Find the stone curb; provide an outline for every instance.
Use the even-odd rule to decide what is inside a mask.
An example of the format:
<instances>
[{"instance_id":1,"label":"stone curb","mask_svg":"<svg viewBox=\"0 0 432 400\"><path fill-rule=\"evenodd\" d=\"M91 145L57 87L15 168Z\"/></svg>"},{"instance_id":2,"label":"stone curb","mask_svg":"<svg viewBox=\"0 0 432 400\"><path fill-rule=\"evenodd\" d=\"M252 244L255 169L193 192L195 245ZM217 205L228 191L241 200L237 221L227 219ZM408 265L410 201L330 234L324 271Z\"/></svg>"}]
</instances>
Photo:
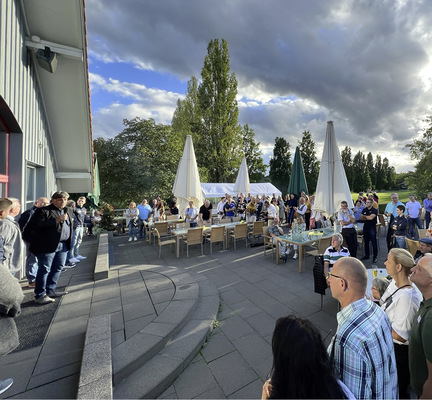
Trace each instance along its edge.
<instances>
[{"instance_id":1,"label":"stone curb","mask_svg":"<svg viewBox=\"0 0 432 400\"><path fill-rule=\"evenodd\" d=\"M187 367L199 351L211 332L219 310L219 296L217 288L208 280L199 281L200 291L197 305L190 318L175 338L171 341L157 354L144 365L131 374L124 380L114 387L114 398L156 398L166 390L180 373ZM158 328L158 325L152 328Z\"/></svg>"},{"instance_id":2,"label":"stone curb","mask_svg":"<svg viewBox=\"0 0 432 400\"><path fill-rule=\"evenodd\" d=\"M109 250L108 233L103 233L99 235L99 241L96 261L94 271L94 281L100 280L108 278L109 274Z\"/></svg>"},{"instance_id":3,"label":"stone curb","mask_svg":"<svg viewBox=\"0 0 432 400\"><path fill-rule=\"evenodd\" d=\"M98 398L109 399L113 399L111 352L111 314L101 315L102 316L93 317L88 320L87 329L81 366L79 385L77 399L93 399Z\"/></svg>"}]
</instances>

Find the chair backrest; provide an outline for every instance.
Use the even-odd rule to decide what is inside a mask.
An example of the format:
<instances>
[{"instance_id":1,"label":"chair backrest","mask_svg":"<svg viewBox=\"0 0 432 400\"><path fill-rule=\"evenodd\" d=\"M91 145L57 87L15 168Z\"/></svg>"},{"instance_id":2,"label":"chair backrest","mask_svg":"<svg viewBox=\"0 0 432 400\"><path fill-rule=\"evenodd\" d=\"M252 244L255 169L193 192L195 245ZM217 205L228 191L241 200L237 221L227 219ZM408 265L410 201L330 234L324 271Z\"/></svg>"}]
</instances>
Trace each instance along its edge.
<instances>
[{"instance_id":1,"label":"chair backrest","mask_svg":"<svg viewBox=\"0 0 432 400\"><path fill-rule=\"evenodd\" d=\"M220 219L220 224L226 224L231 223L231 220L229 218L225 218L221 220Z\"/></svg>"},{"instance_id":2,"label":"chair backrest","mask_svg":"<svg viewBox=\"0 0 432 400\"><path fill-rule=\"evenodd\" d=\"M385 227L386 225L386 220L383 214L378 214L378 219L381 225L381 226Z\"/></svg>"},{"instance_id":3,"label":"chair backrest","mask_svg":"<svg viewBox=\"0 0 432 400\"><path fill-rule=\"evenodd\" d=\"M331 238L324 238L319 240L318 249L319 254L321 255L325 253L326 249L330 246L331 246L331 239L333 238L329 237Z\"/></svg>"},{"instance_id":4,"label":"chair backrest","mask_svg":"<svg viewBox=\"0 0 432 400\"><path fill-rule=\"evenodd\" d=\"M233 217L233 222L239 222L241 219L241 217Z\"/></svg>"},{"instance_id":5,"label":"chair backrest","mask_svg":"<svg viewBox=\"0 0 432 400\"><path fill-rule=\"evenodd\" d=\"M202 227L200 228L192 228L187 231L187 241L188 245L199 244L201 244L203 239L203 229Z\"/></svg>"},{"instance_id":6,"label":"chair backrest","mask_svg":"<svg viewBox=\"0 0 432 400\"><path fill-rule=\"evenodd\" d=\"M154 225L155 230L157 229L159 232L159 234L167 234L168 232L168 222L155 222Z\"/></svg>"},{"instance_id":7,"label":"chair backrest","mask_svg":"<svg viewBox=\"0 0 432 400\"><path fill-rule=\"evenodd\" d=\"M410 252L413 258L419 248L419 242L417 241L406 238L405 239L407 246L408 251Z\"/></svg>"},{"instance_id":8,"label":"chair backrest","mask_svg":"<svg viewBox=\"0 0 432 400\"><path fill-rule=\"evenodd\" d=\"M324 275L324 262L322 254L321 255L315 256L315 261L313 269L314 287L314 292L320 294L325 295L325 291L327 288L327 284L326 279Z\"/></svg>"},{"instance_id":9,"label":"chair backrest","mask_svg":"<svg viewBox=\"0 0 432 400\"><path fill-rule=\"evenodd\" d=\"M261 235L263 233L262 228L264 227L265 223L265 221L255 221L253 225L253 230L252 234L255 235Z\"/></svg>"},{"instance_id":10,"label":"chair backrest","mask_svg":"<svg viewBox=\"0 0 432 400\"><path fill-rule=\"evenodd\" d=\"M211 231L210 240L210 241L215 242L224 241L225 237L225 227L221 226L217 227L212 227Z\"/></svg>"},{"instance_id":11,"label":"chair backrest","mask_svg":"<svg viewBox=\"0 0 432 400\"><path fill-rule=\"evenodd\" d=\"M262 228L262 232L264 239L264 245L268 244L272 241L271 240L269 236L269 227L267 226L263 226Z\"/></svg>"},{"instance_id":12,"label":"chair backrest","mask_svg":"<svg viewBox=\"0 0 432 400\"><path fill-rule=\"evenodd\" d=\"M420 240L422 238L426 238L427 236L428 229L418 229L419 235Z\"/></svg>"},{"instance_id":13,"label":"chair backrest","mask_svg":"<svg viewBox=\"0 0 432 400\"><path fill-rule=\"evenodd\" d=\"M247 237L247 224L245 223L241 224L239 224L235 225L234 230L234 234L236 239L239 238L243 238Z\"/></svg>"},{"instance_id":14,"label":"chair backrest","mask_svg":"<svg viewBox=\"0 0 432 400\"><path fill-rule=\"evenodd\" d=\"M167 221L170 220L176 220L178 219L178 215L166 215L166 219Z\"/></svg>"}]
</instances>

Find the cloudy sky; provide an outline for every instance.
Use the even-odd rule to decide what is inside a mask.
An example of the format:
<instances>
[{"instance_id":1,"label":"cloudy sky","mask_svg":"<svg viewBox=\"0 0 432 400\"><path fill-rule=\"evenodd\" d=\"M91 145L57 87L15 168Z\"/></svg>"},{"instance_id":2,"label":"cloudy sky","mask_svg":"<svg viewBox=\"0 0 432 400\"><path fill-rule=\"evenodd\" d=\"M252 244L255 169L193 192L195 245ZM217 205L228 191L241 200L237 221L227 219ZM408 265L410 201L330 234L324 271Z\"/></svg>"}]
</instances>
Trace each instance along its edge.
<instances>
[{"instance_id":1,"label":"cloudy sky","mask_svg":"<svg viewBox=\"0 0 432 400\"><path fill-rule=\"evenodd\" d=\"M360 150L387 157L399 173L410 170L413 164L403 146L422 133L424 116L431 114L432 94L432 0L384 0L175 0L86 0L86 6L91 94L94 137L112 137L123 131L123 118L153 118L159 123L170 124L177 99L184 96L188 80L194 75L199 78L209 42L215 38L226 38L231 58L231 71L237 75L240 122L253 128L267 164L272 153L275 136L283 137L290 142L293 154L302 132L308 129L317 145L317 157L321 156L327 121L333 119L339 148L350 146L354 153Z\"/></svg>"}]
</instances>

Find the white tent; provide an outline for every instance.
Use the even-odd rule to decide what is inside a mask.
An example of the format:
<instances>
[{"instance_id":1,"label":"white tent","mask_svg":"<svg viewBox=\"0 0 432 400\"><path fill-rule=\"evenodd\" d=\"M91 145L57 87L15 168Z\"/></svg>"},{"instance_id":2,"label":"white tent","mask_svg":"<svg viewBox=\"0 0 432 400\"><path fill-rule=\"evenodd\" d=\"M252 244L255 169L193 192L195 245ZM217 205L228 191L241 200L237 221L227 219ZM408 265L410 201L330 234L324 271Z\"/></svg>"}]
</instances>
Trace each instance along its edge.
<instances>
[{"instance_id":1,"label":"white tent","mask_svg":"<svg viewBox=\"0 0 432 400\"><path fill-rule=\"evenodd\" d=\"M179 163L173 189L173 193L177 200L177 205L179 209L180 215L184 215L185 210L188 206L189 201L194 201L195 206L199 208L203 204L204 198L201 188L199 174L194 150L192 138L189 134L186 139L183 155Z\"/></svg>"},{"instance_id":2,"label":"white tent","mask_svg":"<svg viewBox=\"0 0 432 400\"><path fill-rule=\"evenodd\" d=\"M248 168L245 157L243 157L242 161L233 190L237 193L244 193L246 196L250 191L250 182L249 177Z\"/></svg>"},{"instance_id":3,"label":"white tent","mask_svg":"<svg viewBox=\"0 0 432 400\"><path fill-rule=\"evenodd\" d=\"M226 193L233 194L239 194L239 192L234 191L234 183L201 183L201 187L204 194L205 198L210 198L223 197ZM275 186L270 183L250 183L250 191L244 194L246 195L250 192L253 196L265 194L269 196L273 195L274 192L276 196L282 195L281 191L276 188Z\"/></svg>"},{"instance_id":4,"label":"white tent","mask_svg":"<svg viewBox=\"0 0 432 400\"><path fill-rule=\"evenodd\" d=\"M328 121L327 126L326 135L320 169L317 185L315 199L313 209L327 214L332 215L339 210L341 201L347 201L349 208L353 208L353 204L349 186L335 136L333 121Z\"/></svg>"}]
</instances>

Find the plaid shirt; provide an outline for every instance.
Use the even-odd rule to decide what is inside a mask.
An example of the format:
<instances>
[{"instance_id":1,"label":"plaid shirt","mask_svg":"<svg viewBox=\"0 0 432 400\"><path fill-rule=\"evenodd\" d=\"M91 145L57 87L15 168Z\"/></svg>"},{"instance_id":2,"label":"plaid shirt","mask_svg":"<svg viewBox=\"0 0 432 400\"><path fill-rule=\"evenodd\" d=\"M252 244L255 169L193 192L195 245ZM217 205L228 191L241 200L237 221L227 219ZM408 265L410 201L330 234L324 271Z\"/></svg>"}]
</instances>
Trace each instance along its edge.
<instances>
[{"instance_id":1,"label":"plaid shirt","mask_svg":"<svg viewBox=\"0 0 432 400\"><path fill-rule=\"evenodd\" d=\"M338 329L328 349L329 354L337 375L353 393L356 399L393 399L398 398L398 382L391 328L391 324L384 311L367 299L360 299L343 308L337 315Z\"/></svg>"}]
</instances>

